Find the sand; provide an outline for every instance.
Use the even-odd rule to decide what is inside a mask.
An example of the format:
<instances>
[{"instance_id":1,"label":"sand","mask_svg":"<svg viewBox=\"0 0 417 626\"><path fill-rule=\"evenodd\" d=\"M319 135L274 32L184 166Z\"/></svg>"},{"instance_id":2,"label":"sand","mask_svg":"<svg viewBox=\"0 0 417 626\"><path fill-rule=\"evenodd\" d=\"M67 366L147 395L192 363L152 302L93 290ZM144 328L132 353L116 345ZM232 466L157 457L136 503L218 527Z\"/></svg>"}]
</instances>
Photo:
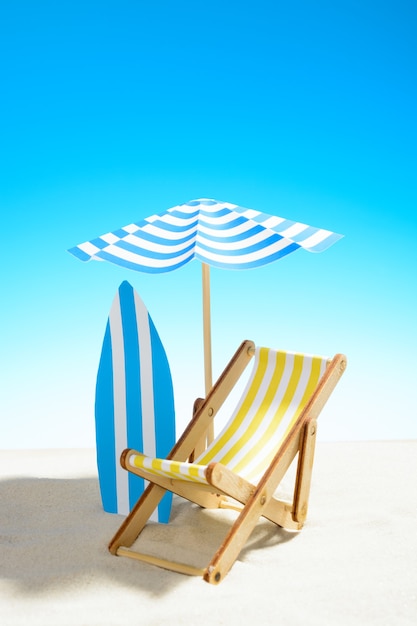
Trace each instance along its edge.
<instances>
[{"instance_id":1,"label":"sand","mask_svg":"<svg viewBox=\"0 0 417 626\"><path fill-rule=\"evenodd\" d=\"M317 446L309 513L306 525L300 533L289 533L266 521L260 522L226 579L217 587L200 580L109 554L107 544L124 518L103 512L100 501L94 450L0 451L0 625L5 626L113 625L150 626L260 624L361 626L366 625L417 625L417 441L321 443ZM137 543L141 550L204 566L223 537L234 514L229 511L205 511L175 497L170 525L147 526Z\"/></svg>"}]
</instances>

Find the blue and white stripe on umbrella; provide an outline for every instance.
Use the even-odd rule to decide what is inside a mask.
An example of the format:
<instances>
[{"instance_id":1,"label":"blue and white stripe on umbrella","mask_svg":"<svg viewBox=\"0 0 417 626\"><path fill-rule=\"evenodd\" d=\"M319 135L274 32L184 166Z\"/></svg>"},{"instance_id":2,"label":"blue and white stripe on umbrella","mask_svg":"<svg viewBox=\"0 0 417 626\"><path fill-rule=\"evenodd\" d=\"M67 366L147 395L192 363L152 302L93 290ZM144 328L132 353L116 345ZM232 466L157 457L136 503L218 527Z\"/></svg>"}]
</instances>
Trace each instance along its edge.
<instances>
[{"instance_id":1,"label":"blue and white stripe on umbrella","mask_svg":"<svg viewBox=\"0 0 417 626\"><path fill-rule=\"evenodd\" d=\"M135 270L152 273L168 272L176 269L196 258L206 264L224 269L247 269L259 267L279 259L301 248L313 252L321 252L339 240L342 236L327 230L245 208L229 203L205 199L199 199L168 209L165 213L152 216L72 248L68 251L81 260L86 261L91 259L104 260Z\"/></svg>"}]
</instances>

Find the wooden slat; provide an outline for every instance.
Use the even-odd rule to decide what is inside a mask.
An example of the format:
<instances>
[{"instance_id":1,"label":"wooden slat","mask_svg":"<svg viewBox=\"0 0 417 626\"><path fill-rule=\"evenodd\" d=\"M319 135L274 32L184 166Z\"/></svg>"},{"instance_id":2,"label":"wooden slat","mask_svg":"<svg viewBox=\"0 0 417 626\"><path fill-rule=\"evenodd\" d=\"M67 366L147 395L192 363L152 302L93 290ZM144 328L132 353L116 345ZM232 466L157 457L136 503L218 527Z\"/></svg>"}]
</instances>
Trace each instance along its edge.
<instances>
[{"instance_id":1,"label":"wooden slat","mask_svg":"<svg viewBox=\"0 0 417 626\"><path fill-rule=\"evenodd\" d=\"M317 431L317 419L312 419L307 421L305 426L300 448L294 493L294 518L297 522L304 523L307 517L308 505L314 459L315 446Z\"/></svg>"},{"instance_id":2,"label":"wooden slat","mask_svg":"<svg viewBox=\"0 0 417 626\"><path fill-rule=\"evenodd\" d=\"M119 556L123 556L137 560L172 571L183 574L193 576L203 576L205 572L205 569L198 568L182 563L180 563L164 559L158 557L137 552L128 548L120 546L115 553Z\"/></svg>"},{"instance_id":3,"label":"wooden slat","mask_svg":"<svg viewBox=\"0 0 417 626\"><path fill-rule=\"evenodd\" d=\"M220 504L221 495L216 492L214 487L208 484L196 483L180 479L176 480L168 477L159 475L146 471L146 468L136 466L130 463L130 457L138 454L134 451L128 450L123 458L123 467L132 473L139 476L145 480L153 483L161 487L185 498L195 503L204 508L219 508Z\"/></svg>"},{"instance_id":4,"label":"wooden slat","mask_svg":"<svg viewBox=\"0 0 417 626\"><path fill-rule=\"evenodd\" d=\"M189 462L191 463L203 453L207 446L207 432L197 444L191 454L189 458ZM204 398L197 398L194 403L193 408L193 417L199 409L200 409L204 402ZM214 431L214 425L213 428Z\"/></svg>"},{"instance_id":5,"label":"wooden slat","mask_svg":"<svg viewBox=\"0 0 417 626\"><path fill-rule=\"evenodd\" d=\"M293 519L293 503L280 500L273 497L266 506L262 514L263 516L286 530L297 531L302 530L303 524Z\"/></svg>"},{"instance_id":6,"label":"wooden slat","mask_svg":"<svg viewBox=\"0 0 417 626\"><path fill-rule=\"evenodd\" d=\"M287 530L298 531L302 529L303 524L293 520L293 503L279 500L274 497L270 501L266 506L262 514L262 516L282 528ZM222 499L219 504L219 508L234 510L240 513L243 509L244 505L235 503L235 501L229 501L226 499Z\"/></svg>"}]
</instances>

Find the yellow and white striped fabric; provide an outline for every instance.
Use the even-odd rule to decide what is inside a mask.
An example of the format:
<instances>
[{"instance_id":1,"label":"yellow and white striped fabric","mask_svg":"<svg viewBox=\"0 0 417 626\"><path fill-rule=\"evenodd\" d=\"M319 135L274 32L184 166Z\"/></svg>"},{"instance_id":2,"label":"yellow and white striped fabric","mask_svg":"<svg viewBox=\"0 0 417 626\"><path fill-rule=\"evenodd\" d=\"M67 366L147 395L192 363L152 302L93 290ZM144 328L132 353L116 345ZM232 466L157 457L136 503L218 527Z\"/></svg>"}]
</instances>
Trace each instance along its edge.
<instances>
[{"instance_id":1,"label":"yellow and white striped fabric","mask_svg":"<svg viewBox=\"0 0 417 626\"><path fill-rule=\"evenodd\" d=\"M273 350L268 348L256 348L253 370L240 400L228 423L203 454L193 463L157 459L139 455L132 455L129 460L132 465L154 474L176 479L207 484L205 473L207 465L213 462L220 462L234 472L252 483L256 484L272 460L285 436L298 417L313 393L329 362L328 358Z\"/></svg>"}]
</instances>

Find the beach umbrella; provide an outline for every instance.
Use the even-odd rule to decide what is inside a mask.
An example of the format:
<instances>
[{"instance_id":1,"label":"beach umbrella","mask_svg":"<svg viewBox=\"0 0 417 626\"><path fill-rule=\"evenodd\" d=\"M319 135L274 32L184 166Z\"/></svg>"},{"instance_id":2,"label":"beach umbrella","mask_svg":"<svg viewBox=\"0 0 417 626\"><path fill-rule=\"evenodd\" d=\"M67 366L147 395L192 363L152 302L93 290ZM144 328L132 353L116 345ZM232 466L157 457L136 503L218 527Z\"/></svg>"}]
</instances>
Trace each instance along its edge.
<instances>
[{"instance_id":1,"label":"beach umbrella","mask_svg":"<svg viewBox=\"0 0 417 626\"><path fill-rule=\"evenodd\" d=\"M211 329L210 310L210 280L209 267L240 270L259 267L277 260L301 248L310 252L322 252L343 236L330 231L232 204L209 199L198 199L171 208L163 213L151 216L72 248L68 251L82 261L96 260L107 261L132 270L150 273L160 273L176 270L195 258L202 263L205 390L207 395L212 385Z\"/></svg>"}]
</instances>

